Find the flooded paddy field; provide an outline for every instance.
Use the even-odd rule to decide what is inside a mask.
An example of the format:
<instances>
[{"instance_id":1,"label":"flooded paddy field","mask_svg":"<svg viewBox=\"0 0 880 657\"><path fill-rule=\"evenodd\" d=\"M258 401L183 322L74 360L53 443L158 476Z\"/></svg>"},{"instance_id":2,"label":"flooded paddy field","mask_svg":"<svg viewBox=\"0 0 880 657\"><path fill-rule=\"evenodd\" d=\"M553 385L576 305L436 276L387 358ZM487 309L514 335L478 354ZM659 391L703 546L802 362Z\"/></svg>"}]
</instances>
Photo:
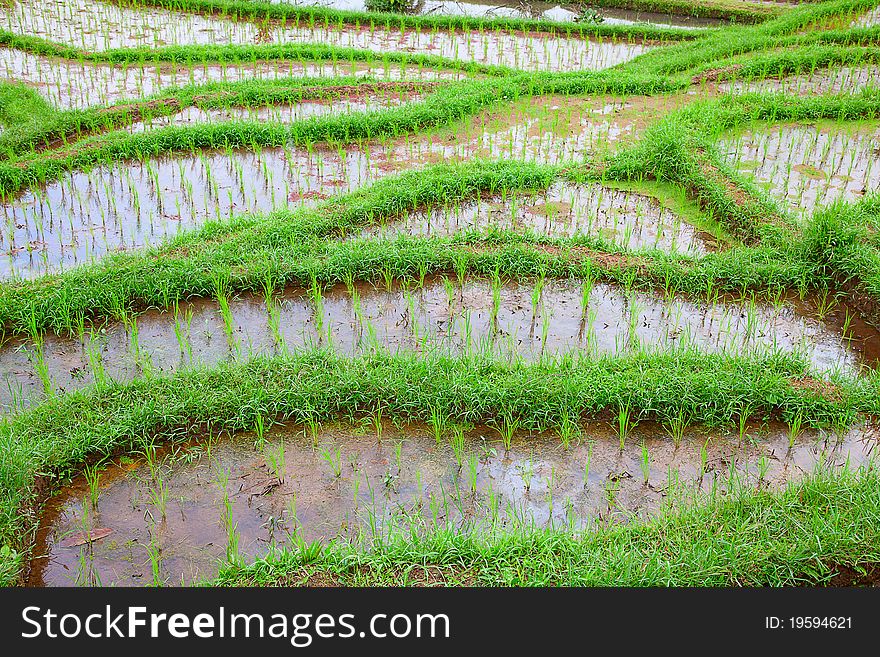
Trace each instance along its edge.
<instances>
[{"instance_id":1,"label":"flooded paddy field","mask_svg":"<svg viewBox=\"0 0 880 657\"><path fill-rule=\"evenodd\" d=\"M576 185L568 183L557 183L539 195L513 195L508 198L490 198L451 207L445 206L426 212L409 213L401 221L389 222L386 226L366 228L357 237L377 236L390 237L400 234L423 236L448 236L467 230L527 230L550 237L599 236L627 249L652 249L689 254L702 254L719 246L717 237L697 229L655 198L647 195L605 187L599 184Z\"/></svg>"},{"instance_id":2,"label":"flooded paddy field","mask_svg":"<svg viewBox=\"0 0 880 657\"><path fill-rule=\"evenodd\" d=\"M855 94L870 89L880 88L880 67L873 65L855 67L846 66L830 69L822 69L806 74L781 78L769 78L724 82L718 85L719 91L740 93L755 92L769 92L802 95L851 93Z\"/></svg>"},{"instance_id":3,"label":"flooded paddy field","mask_svg":"<svg viewBox=\"0 0 880 657\"><path fill-rule=\"evenodd\" d=\"M19 277L30 278L91 261L107 253L157 244L180 232L201 225L206 220L308 204L333 195L354 191L390 175L440 162L512 159L558 165L610 150L633 140L644 128L649 117L687 101L688 96L662 98L660 103L639 97L624 99L597 97L572 99L552 96L524 100L508 108L485 111L462 123L409 137L336 147L243 149L165 156L137 162L118 162L90 170L64 173L59 180L0 202L0 278ZM300 104L284 117L282 108L259 110L259 119L285 118L307 111L308 104ZM353 111L366 108L340 107L337 101L319 106L322 112ZM231 118L247 119L251 115L243 111ZM178 117L182 119L199 110L189 110Z\"/></svg>"},{"instance_id":4,"label":"flooded paddy field","mask_svg":"<svg viewBox=\"0 0 880 657\"><path fill-rule=\"evenodd\" d=\"M852 24L853 27L870 27L880 25L880 5L874 9L855 20Z\"/></svg>"},{"instance_id":5,"label":"flooded paddy field","mask_svg":"<svg viewBox=\"0 0 880 657\"><path fill-rule=\"evenodd\" d=\"M330 426L313 431L287 426L265 433L260 440L252 433L158 449L145 447L149 456L111 461L100 469L93 488L81 475L46 503L27 582L34 586L130 585L180 585L211 578L232 555L249 562L273 549L295 546L298 541L364 540L402 528L481 526L514 530L523 527L584 528L596 523L630 522L651 515L689 490L726 490L734 485L770 491L817 468L857 467L876 458L878 430L864 426L839 435L807 430L791 444L787 429L774 424L748 427L745 436L691 429L677 446L663 429L649 423L634 427L621 451L618 438L608 425L588 424L579 428L567 448L557 435L516 433L506 450L495 429L484 426L451 431L437 442L432 429L421 425L398 427L386 423L377 438L375 426Z\"/></svg>"},{"instance_id":6,"label":"flooded paddy field","mask_svg":"<svg viewBox=\"0 0 880 657\"><path fill-rule=\"evenodd\" d=\"M215 44L298 43L315 43L368 50L379 53L392 52L432 54L467 62L506 66L526 71L556 71L601 70L629 60L648 50L650 46L641 43L609 40L604 41L540 34L522 34L506 32L472 32L400 30L389 26L361 27L346 25L330 27L248 23L195 14L146 9L129 9L90 0L20 0L13 8L0 7L0 27L15 33L33 35L94 52L123 47Z\"/></svg>"},{"instance_id":7,"label":"flooded paddy field","mask_svg":"<svg viewBox=\"0 0 880 657\"><path fill-rule=\"evenodd\" d=\"M63 393L103 381L124 381L150 373L163 376L182 368L214 365L228 359L246 360L257 355L327 346L347 356L377 352L439 353L452 356L485 353L510 362L533 361L569 355L593 356L694 348L707 352L748 356L780 351L803 354L816 373L858 374L876 367L880 357L880 334L844 304L823 298L784 296L771 302L722 297L710 304L578 281L550 280L525 283L443 277L427 279L424 286L356 284L350 290L341 284L322 291L292 289L270 300L256 295L245 295L223 301L199 300L179 305L174 311L146 311L131 322L88 326L79 337L44 335L39 343L23 338L8 339L0 349L0 402L6 409L33 404L49 392Z\"/></svg>"},{"instance_id":8,"label":"flooded paddy field","mask_svg":"<svg viewBox=\"0 0 880 657\"><path fill-rule=\"evenodd\" d=\"M409 13L420 15L463 16L490 18L502 18L541 19L563 23L587 20L594 15L600 24L615 24L632 25L645 23L662 27L706 28L725 24L722 20L678 14L631 10L597 6L535 1L505 0L496 1L490 0L414 0L407 9ZM303 5L355 11L368 11L372 3L365 0L307 0Z\"/></svg>"},{"instance_id":9,"label":"flooded paddy field","mask_svg":"<svg viewBox=\"0 0 880 657\"><path fill-rule=\"evenodd\" d=\"M838 199L854 201L880 188L880 126L875 122L852 125L822 124L818 125L788 124L755 128L735 137L724 138L717 147L727 161L746 176L752 178L787 209L796 214L806 215Z\"/></svg>"},{"instance_id":10,"label":"flooded paddy field","mask_svg":"<svg viewBox=\"0 0 880 657\"><path fill-rule=\"evenodd\" d=\"M368 64L364 62L292 62L283 60L240 64L231 63L191 65L155 64L149 66L96 64L46 57L8 48L0 48L0 78L15 82L23 82L36 90L57 109L84 109L91 106L110 105L156 94L169 88L218 82L234 82L252 80L276 80L301 77L345 77L352 76L382 80L452 80L467 77L465 73L389 63Z\"/></svg>"}]
</instances>

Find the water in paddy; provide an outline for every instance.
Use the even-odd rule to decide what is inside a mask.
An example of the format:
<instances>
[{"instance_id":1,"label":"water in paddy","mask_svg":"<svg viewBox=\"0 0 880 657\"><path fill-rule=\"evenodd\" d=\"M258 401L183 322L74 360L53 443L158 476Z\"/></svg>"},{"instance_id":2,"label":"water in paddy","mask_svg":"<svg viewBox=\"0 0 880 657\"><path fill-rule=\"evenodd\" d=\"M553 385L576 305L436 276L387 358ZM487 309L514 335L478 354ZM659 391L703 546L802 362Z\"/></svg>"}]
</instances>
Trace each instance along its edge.
<instances>
[{"instance_id":1,"label":"water in paddy","mask_svg":"<svg viewBox=\"0 0 880 657\"><path fill-rule=\"evenodd\" d=\"M880 334L842 304L826 309L820 321L817 299L782 296L774 303L720 298L711 304L634 292L603 284L586 287L579 281L555 280L521 283L466 279L463 285L443 277L426 279L424 286L393 284L391 289L362 282L349 290L341 284L324 291L318 300L308 291L290 289L267 304L265 298L249 294L230 300L227 320L216 300L199 300L183 304L175 311L146 311L127 327L120 322L90 327L79 337L44 335L42 348L27 338L8 339L0 349L0 408L11 410L42 400L47 386L58 394L85 387L99 380L126 381L150 373L163 376L182 368L321 346L349 356L377 351L451 355L487 353L508 362L520 359L530 361L570 354L625 354L641 349L649 352L691 347L708 352L759 355L775 350L802 353L817 374L834 371L854 375L880 361Z\"/></svg>"},{"instance_id":2,"label":"water in paddy","mask_svg":"<svg viewBox=\"0 0 880 657\"><path fill-rule=\"evenodd\" d=\"M872 27L880 24L880 5L878 7L858 18L853 21L852 26L855 27Z\"/></svg>"},{"instance_id":3,"label":"water in paddy","mask_svg":"<svg viewBox=\"0 0 880 657\"><path fill-rule=\"evenodd\" d=\"M153 95L168 88L217 82L233 82L251 80L273 80L292 77L332 77L353 76L383 80L411 79L420 80L461 79L465 74L453 71L442 71L416 66L406 66L396 63L338 61L334 62L310 62L268 61L262 62L186 65L161 64L151 65L122 65L94 64L41 56L9 48L0 48L0 77L8 81L23 82L34 88L58 109L83 109L91 106L110 105Z\"/></svg>"},{"instance_id":4,"label":"water in paddy","mask_svg":"<svg viewBox=\"0 0 880 657\"><path fill-rule=\"evenodd\" d=\"M770 92L803 95L849 93L858 93L868 89L880 87L880 67L872 65L857 67L844 66L832 69L822 69L806 74L781 78L768 78L756 80L736 80L719 84L718 89L725 92Z\"/></svg>"},{"instance_id":5,"label":"water in paddy","mask_svg":"<svg viewBox=\"0 0 880 657\"><path fill-rule=\"evenodd\" d=\"M880 189L880 128L876 122L845 126L787 124L757 128L722 140L719 144L719 150L729 163L746 175L754 179L795 214L808 214L838 199L856 201L869 192Z\"/></svg>"},{"instance_id":6,"label":"water in paddy","mask_svg":"<svg viewBox=\"0 0 880 657\"><path fill-rule=\"evenodd\" d=\"M230 551L249 562L276 547L295 545L296 541L365 540L374 534L432 526L513 531L522 526L580 529L596 523L623 522L655 513L666 504L699 490L723 493L733 488L778 488L821 465L825 468L858 467L876 458L877 428L856 428L840 436L807 430L789 444L789 430L778 425L751 426L744 436L690 429L678 447L662 429L647 423L635 426L620 451L618 438L607 425L586 424L566 449L557 435L516 433L507 451L495 430L482 425L460 433L447 431L438 445L431 429L423 426L395 427L385 423L378 439L373 425L317 427L313 434L298 427L281 427L265 434L263 445L251 432L213 441L200 440L157 451L153 457L111 461L100 472L95 506L82 475L46 503L28 578L31 586L187 584L214 576ZM103 537L84 544L85 535Z\"/></svg>"},{"instance_id":7,"label":"water in paddy","mask_svg":"<svg viewBox=\"0 0 880 657\"><path fill-rule=\"evenodd\" d=\"M360 233L360 237L375 235L389 237L400 234L419 236L449 236L465 230L528 230L541 235L557 237L573 237L579 235L599 236L628 249L654 249L700 255L715 247L716 243L712 236L699 231L653 197L641 194L604 187L598 184L577 185L569 183L556 183L544 192L534 195L515 195L505 198L492 197L451 207L443 206L432 210L408 213L398 221L379 227L370 227Z\"/></svg>"},{"instance_id":8,"label":"water in paddy","mask_svg":"<svg viewBox=\"0 0 880 657\"><path fill-rule=\"evenodd\" d=\"M160 243L181 231L201 225L208 219L222 219L251 212L263 213L355 190L390 175L440 162L511 158L553 164L580 159L589 154L604 151L635 136L645 121L641 100L540 98L532 98L511 108L488 110L455 127L386 141L309 149L296 147L190 153L109 164L91 170L66 172L56 181L0 202L0 278L36 276L83 263L107 254Z\"/></svg>"},{"instance_id":9,"label":"water in paddy","mask_svg":"<svg viewBox=\"0 0 880 657\"><path fill-rule=\"evenodd\" d=\"M629 60L646 51L650 47L640 43L612 40L602 41L553 35L500 32L473 32L405 30L381 27L374 28L345 25L329 27L270 23L263 24L154 9L135 10L89 0L22 0L11 7L0 7L0 27L15 33L39 36L90 51L100 51L121 47L204 44L307 43L349 47L381 53L394 52L429 54L470 62L506 66L529 71L571 71L604 69Z\"/></svg>"},{"instance_id":10,"label":"water in paddy","mask_svg":"<svg viewBox=\"0 0 880 657\"><path fill-rule=\"evenodd\" d=\"M538 19L561 22L577 22L582 14L577 5L534 1L506 0L471 0L467 1L453 0L413 0L410 13L425 15L446 15L491 18L507 18ZM698 28L717 26L723 24L721 20L670 14L591 6L584 4L583 8L600 16L602 24L634 24L645 23L663 27L675 27ZM363 0L307 0L301 4L354 11L367 11L367 2ZM273 0L273 2L286 2L286 0Z\"/></svg>"}]
</instances>

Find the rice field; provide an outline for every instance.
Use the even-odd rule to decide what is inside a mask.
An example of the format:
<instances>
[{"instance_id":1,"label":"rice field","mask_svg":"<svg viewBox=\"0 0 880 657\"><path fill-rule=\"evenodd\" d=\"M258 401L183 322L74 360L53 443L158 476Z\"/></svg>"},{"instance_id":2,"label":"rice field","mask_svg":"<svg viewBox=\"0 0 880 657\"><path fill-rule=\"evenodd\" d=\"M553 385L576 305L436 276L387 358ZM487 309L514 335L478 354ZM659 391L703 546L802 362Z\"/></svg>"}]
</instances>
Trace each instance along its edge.
<instances>
[{"instance_id":1,"label":"rice field","mask_svg":"<svg viewBox=\"0 0 880 657\"><path fill-rule=\"evenodd\" d=\"M0 10L0 584L25 586L405 584L412 565L449 570L448 585L792 586L826 584L839 574L880 564L877 471L880 405L880 39L877 0L546 3L342 0L10 0Z\"/></svg>"}]
</instances>

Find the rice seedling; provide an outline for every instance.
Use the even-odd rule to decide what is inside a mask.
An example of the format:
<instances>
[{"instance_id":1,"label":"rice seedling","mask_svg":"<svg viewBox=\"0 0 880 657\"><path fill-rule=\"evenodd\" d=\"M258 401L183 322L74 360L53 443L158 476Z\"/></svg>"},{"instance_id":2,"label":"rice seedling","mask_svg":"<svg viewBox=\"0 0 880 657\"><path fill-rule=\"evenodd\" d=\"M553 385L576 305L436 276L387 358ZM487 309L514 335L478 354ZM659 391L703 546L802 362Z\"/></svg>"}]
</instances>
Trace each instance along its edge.
<instances>
[{"instance_id":1,"label":"rice seedling","mask_svg":"<svg viewBox=\"0 0 880 657\"><path fill-rule=\"evenodd\" d=\"M100 493L100 471L98 465L89 465L84 468L83 475L87 483L89 495L89 501L92 509L97 510L98 506L98 501Z\"/></svg>"},{"instance_id":2,"label":"rice seedling","mask_svg":"<svg viewBox=\"0 0 880 657\"><path fill-rule=\"evenodd\" d=\"M339 478L342 473L341 448L337 447L335 448L323 447L320 452L320 458L327 464L335 478Z\"/></svg>"},{"instance_id":3,"label":"rice seedling","mask_svg":"<svg viewBox=\"0 0 880 657\"><path fill-rule=\"evenodd\" d=\"M532 480L535 474L534 465L531 455L528 461L519 465L518 467L524 488L527 493L530 491Z\"/></svg>"},{"instance_id":4,"label":"rice seedling","mask_svg":"<svg viewBox=\"0 0 880 657\"><path fill-rule=\"evenodd\" d=\"M686 428L688 425L688 420L685 409L681 408L673 417L669 418L665 424L666 429L673 441L676 449L680 446L683 439Z\"/></svg>"},{"instance_id":5,"label":"rice seedling","mask_svg":"<svg viewBox=\"0 0 880 657\"><path fill-rule=\"evenodd\" d=\"M621 452L624 450L625 440L633 426L631 407L629 403L618 406L616 419L617 423L615 428L617 432L619 440L619 447Z\"/></svg>"},{"instance_id":6,"label":"rice seedling","mask_svg":"<svg viewBox=\"0 0 880 657\"><path fill-rule=\"evenodd\" d=\"M577 439L580 435L580 428L577 422L569 415L565 415L559 427L559 433L563 446L566 450L570 447L573 440Z\"/></svg>"},{"instance_id":7,"label":"rice seedling","mask_svg":"<svg viewBox=\"0 0 880 657\"><path fill-rule=\"evenodd\" d=\"M754 410L747 404L741 411L738 420L739 438L741 442L745 438L748 427L748 422Z\"/></svg>"},{"instance_id":8,"label":"rice seedling","mask_svg":"<svg viewBox=\"0 0 880 657\"><path fill-rule=\"evenodd\" d=\"M167 484L163 478L160 476L148 490L148 498L149 502L156 510L163 522L167 519L167 506L169 493Z\"/></svg>"},{"instance_id":9,"label":"rice seedling","mask_svg":"<svg viewBox=\"0 0 880 657\"><path fill-rule=\"evenodd\" d=\"M158 460L157 449L157 445L151 441L149 442L143 442L140 453L143 457L149 469L151 480L155 482L159 476L159 468L160 464Z\"/></svg>"},{"instance_id":10,"label":"rice seedling","mask_svg":"<svg viewBox=\"0 0 880 657\"><path fill-rule=\"evenodd\" d=\"M438 447L441 443L442 439L445 430L446 422L445 414L437 406L430 406L430 418L429 423L433 431L435 440Z\"/></svg>"},{"instance_id":11,"label":"rice seedling","mask_svg":"<svg viewBox=\"0 0 880 657\"><path fill-rule=\"evenodd\" d=\"M263 452L267 463L279 484L285 483L286 470L285 447L284 442L280 441L274 449L270 449L268 445L264 446Z\"/></svg>"},{"instance_id":12,"label":"rice seedling","mask_svg":"<svg viewBox=\"0 0 880 657\"><path fill-rule=\"evenodd\" d=\"M43 391L47 398L51 398L54 393L54 387L47 363L44 356L44 345L42 335L34 339L34 345L33 350L29 352L28 356L32 363L34 370L38 377L41 383Z\"/></svg>"},{"instance_id":13,"label":"rice seedling","mask_svg":"<svg viewBox=\"0 0 880 657\"><path fill-rule=\"evenodd\" d=\"M770 462L766 455L762 455L757 462L758 475L758 479L759 485L763 484L766 480L766 476L769 470Z\"/></svg>"},{"instance_id":14,"label":"rice seedling","mask_svg":"<svg viewBox=\"0 0 880 657\"><path fill-rule=\"evenodd\" d=\"M456 424L452 426L451 442L453 453L453 455L459 471L463 468L464 457L465 441L464 428L460 425Z\"/></svg>"},{"instance_id":15,"label":"rice seedling","mask_svg":"<svg viewBox=\"0 0 880 657\"><path fill-rule=\"evenodd\" d=\"M258 414L255 418L254 431L257 438L256 442L256 446L261 449L265 446L265 423L262 415Z\"/></svg>"},{"instance_id":16,"label":"rice seedling","mask_svg":"<svg viewBox=\"0 0 880 657\"><path fill-rule=\"evenodd\" d=\"M799 410L788 422L788 443L789 449L793 448L795 442L802 432L803 422L803 413Z\"/></svg>"},{"instance_id":17,"label":"rice seedling","mask_svg":"<svg viewBox=\"0 0 880 657\"><path fill-rule=\"evenodd\" d=\"M395 459L395 463L398 473L402 470L402 452L403 442L398 440L394 442L393 448Z\"/></svg>"},{"instance_id":18,"label":"rice seedling","mask_svg":"<svg viewBox=\"0 0 880 657\"><path fill-rule=\"evenodd\" d=\"M824 321L834 308L837 303L834 295L830 293L827 287L825 287L815 296L816 310L816 314L819 321Z\"/></svg>"},{"instance_id":19,"label":"rice seedling","mask_svg":"<svg viewBox=\"0 0 880 657\"><path fill-rule=\"evenodd\" d=\"M107 378L102 355L102 347L100 338L96 337L96 333L92 331L89 336L85 346L86 351L90 368L95 384L99 386L103 385L107 382Z\"/></svg>"},{"instance_id":20,"label":"rice seedling","mask_svg":"<svg viewBox=\"0 0 880 657\"><path fill-rule=\"evenodd\" d=\"M472 495L476 497L479 462L476 455L471 455L467 460L467 471L469 487Z\"/></svg>"},{"instance_id":21,"label":"rice seedling","mask_svg":"<svg viewBox=\"0 0 880 657\"><path fill-rule=\"evenodd\" d=\"M513 417L512 413L505 413L502 417L501 424L493 427L499 434L502 440L502 443L506 452L509 452L511 447L514 435L518 427L520 422L519 418Z\"/></svg>"},{"instance_id":22,"label":"rice seedling","mask_svg":"<svg viewBox=\"0 0 880 657\"><path fill-rule=\"evenodd\" d=\"M378 442L381 442L382 433L383 427L382 418L383 408L381 403L378 403L371 418L372 423L375 431L376 437Z\"/></svg>"},{"instance_id":23,"label":"rice seedling","mask_svg":"<svg viewBox=\"0 0 880 657\"><path fill-rule=\"evenodd\" d=\"M705 442L700 443L698 450L699 463L698 476L698 480L701 484L707 471L708 457L708 445L711 438L707 438Z\"/></svg>"}]
</instances>

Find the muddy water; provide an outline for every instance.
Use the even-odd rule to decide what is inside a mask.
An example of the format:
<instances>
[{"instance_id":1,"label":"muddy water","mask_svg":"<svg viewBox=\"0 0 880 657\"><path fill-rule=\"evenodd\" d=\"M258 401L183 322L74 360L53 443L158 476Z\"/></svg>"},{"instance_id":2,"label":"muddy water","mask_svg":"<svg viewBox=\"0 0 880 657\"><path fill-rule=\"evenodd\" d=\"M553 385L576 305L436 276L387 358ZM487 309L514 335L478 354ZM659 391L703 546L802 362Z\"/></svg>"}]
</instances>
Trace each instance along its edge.
<instances>
[{"instance_id":1,"label":"muddy water","mask_svg":"<svg viewBox=\"0 0 880 657\"><path fill-rule=\"evenodd\" d=\"M774 92L803 95L819 94L858 93L866 89L880 87L880 66L845 67L818 70L811 73L778 79L772 78L757 80L739 80L718 84L719 90L727 92Z\"/></svg>"},{"instance_id":2,"label":"muddy water","mask_svg":"<svg viewBox=\"0 0 880 657\"><path fill-rule=\"evenodd\" d=\"M358 236L378 235L389 237L399 234L426 236L442 236L473 229L484 231L489 229L526 230L553 237L571 237L582 234L599 236L626 248L637 249L655 249L692 254L703 254L716 244L712 236L700 232L650 196L604 187L598 184L580 185L557 183L539 195L515 195L506 199L490 198L454 207L445 206L428 212L415 212L385 226L368 228Z\"/></svg>"},{"instance_id":3,"label":"muddy water","mask_svg":"<svg viewBox=\"0 0 880 657\"><path fill-rule=\"evenodd\" d=\"M456 438L450 430L438 444L429 428L417 425L399 429L385 424L378 440L374 428L341 426L319 429L312 435L291 427L268 432L261 449L254 434L240 434L233 439L196 443L158 452L151 467L144 459L111 463L100 472L96 507L92 506L88 484L80 476L47 503L36 543L29 581L31 586L184 584L212 577L229 553L248 561L300 539L327 542L335 538L355 542L380 534L429 526L510 530L525 526L581 529L597 522L622 522L651 515L666 504L700 489L722 493L733 487L778 488L821 465L832 468L868 464L876 456L877 432L874 428L855 429L841 436L805 431L790 448L788 430L779 426L751 427L744 438L689 429L678 448L664 431L650 424L636 425L620 451L618 438L607 425L586 425L566 450L557 435L517 433L507 451L493 428L477 427ZM68 547L83 531L100 529L110 533L88 545Z\"/></svg>"},{"instance_id":4,"label":"muddy water","mask_svg":"<svg viewBox=\"0 0 880 657\"><path fill-rule=\"evenodd\" d=\"M354 190L389 175L440 162L510 158L553 164L582 159L586 155L611 149L637 136L652 115L678 105L689 97L652 99L638 98L623 100L603 97L568 99L553 96L527 99L508 107L488 110L457 125L390 141L348 145L339 149L273 148L174 155L138 162L120 162L83 172L67 172L57 181L0 203L0 278L37 276L84 263L108 253L159 243L183 230L200 225L205 221L250 212L263 213L292 204L315 203L317 199Z\"/></svg>"},{"instance_id":5,"label":"muddy water","mask_svg":"<svg viewBox=\"0 0 880 657\"><path fill-rule=\"evenodd\" d=\"M854 202L870 191L880 189L880 126L875 122L844 126L787 124L746 131L737 137L728 137L719 142L719 150L728 161L746 175L751 176L773 196L782 201L793 213L805 215L840 198Z\"/></svg>"},{"instance_id":6,"label":"muddy water","mask_svg":"<svg viewBox=\"0 0 880 657\"><path fill-rule=\"evenodd\" d=\"M402 31L398 29L340 26L328 28L242 22L213 17L151 9L133 10L89 0L23 0L11 8L0 8L0 26L15 33L39 36L92 51L121 47L202 44L313 43L365 49L379 53L394 52L433 54L464 61L506 66L531 71L559 71L600 70L629 60L649 49L646 45L616 41L605 42L538 34L527 35L503 32Z\"/></svg>"},{"instance_id":7,"label":"muddy water","mask_svg":"<svg viewBox=\"0 0 880 657\"><path fill-rule=\"evenodd\" d=\"M233 82L245 80L272 80L293 77L334 77L347 76L370 77L385 80L408 79L428 80L443 79L459 79L467 76L463 73L391 64L339 61L332 63L322 63L275 61L240 64L191 65L116 66L84 63L36 55L8 48L0 48L0 77L8 81L25 83L33 87L53 105L61 109L81 109L95 105L108 105L152 95L168 88L212 82Z\"/></svg>"},{"instance_id":8,"label":"muddy water","mask_svg":"<svg viewBox=\"0 0 880 657\"><path fill-rule=\"evenodd\" d=\"M544 284L503 282L497 287L487 280L467 279L462 287L454 279L428 278L423 287L356 285L352 294L342 284L326 290L318 303L307 293L293 289L272 301L273 321L264 298L250 295L231 300L228 327L216 302L204 300L181 305L177 312L148 311L138 317L134 329L115 322L102 327L87 327L82 338L45 336L42 350L25 338L9 340L0 349L0 408L25 407L43 398L46 384L59 393L86 387L98 379L125 381L149 373L163 375L191 365L213 365L221 361L329 345L342 355L361 354L378 350L443 354L490 353L504 360L549 358L565 354L624 354L638 349L662 351L689 346L706 351L750 355L774 350L802 352L817 372L837 371L851 375L880 361L880 334L851 313L846 339L841 336L849 309L840 304L819 322L815 299L780 298L778 304L724 300L709 305L676 298L664 299L601 284L584 289L579 281L548 281Z\"/></svg>"}]
</instances>

